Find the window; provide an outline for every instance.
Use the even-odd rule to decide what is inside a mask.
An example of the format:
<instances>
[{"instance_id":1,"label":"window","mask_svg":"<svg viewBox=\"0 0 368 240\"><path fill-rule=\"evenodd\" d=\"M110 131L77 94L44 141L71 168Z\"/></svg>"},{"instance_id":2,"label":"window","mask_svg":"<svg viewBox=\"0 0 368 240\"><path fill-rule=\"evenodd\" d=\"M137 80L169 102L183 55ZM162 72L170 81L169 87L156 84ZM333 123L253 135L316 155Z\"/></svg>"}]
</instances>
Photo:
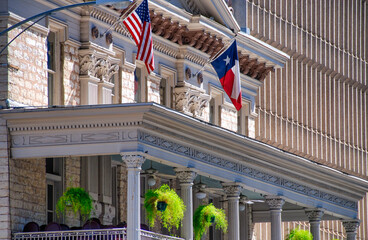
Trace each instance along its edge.
<instances>
[{"instance_id":1,"label":"window","mask_svg":"<svg viewBox=\"0 0 368 240\"><path fill-rule=\"evenodd\" d=\"M51 106L55 103L53 98L54 96L53 92L54 88L54 82L56 78L56 58L57 52L56 54L57 45L56 36L55 32L50 32L47 39L47 55L48 75L48 84L47 82L48 90L48 105Z\"/></svg>"},{"instance_id":2,"label":"window","mask_svg":"<svg viewBox=\"0 0 368 240\"><path fill-rule=\"evenodd\" d=\"M147 73L145 67L137 65L134 76L134 98L135 102L145 102L147 99Z\"/></svg>"},{"instance_id":3,"label":"window","mask_svg":"<svg viewBox=\"0 0 368 240\"><path fill-rule=\"evenodd\" d=\"M252 131L250 131L252 124L251 125L252 120L252 116L253 114L251 113L249 108L251 103L247 100L243 98L242 100L243 104L243 105L240 111L238 111L237 130L238 133L243 135L252 137L250 133Z\"/></svg>"},{"instance_id":4,"label":"window","mask_svg":"<svg viewBox=\"0 0 368 240\"><path fill-rule=\"evenodd\" d=\"M211 225L208 230L209 240L221 240L222 238L222 231L218 229L215 228L214 225ZM218 208L222 208L221 203L220 197L214 196L209 196L208 202L213 204L214 206Z\"/></svg>"},{"instance_id":5,"label":"window","mask_svg":"<svg viewBox=\"0 0 368 240\"><path fill-rule=\"evenodd\" d=\"M209 119L210 123L220 126L221 124L221 112L223 101L223 94L222 90L212 85L210 85L210 89L211 99L209 103Z\"/></svg>"},{"instance_id":6,"label":"window","mask_svg":"<svg viewBox=\"0 0 368 240\"><path fill-rule=\"evenodd\" d=\"M134 78L134 100L137 102L141 102L141 98L142 80L142 70L141 68L137 68L135 71Z\"/></svg>"},{"instance_id":7,"label":"window","mask_svg":"<svg viewBox=\"0 0 368 240\"><path fill-rule=\"evenodd\" d=\"M63 82L61 74L62 59L61 58L63 52L61 43L66 41L67 31L68 26L64 23L52 18L47 18L49 33L47 39L47 55L48 77L47 87L48 89L48 106L57 105L63 105Z\"/></svg>"},{"instance_id":8,"label":"window","mask_svg":"<svg viewBox=\"0 0 368 240\"><path fill-rule=\"evenodd\" d=\"M46 158L46 178L47 186L46 193L47 213L46 211L47 219L47 223L54 221L61 221L57 217L55 210L56 203L62 194L63 190L63 164L64 160L61 158Z\"/></svg>"},{"instance_id":9,"label":"window","mask_svg":"<svg viewBox=\"0 0 368 240\"><path fill-rule=\"evenodd\" d=\"M173 100L174 88L176 84L176 74L176 70L160 64L159 67L160 74L162 78L160 82L160 104L173 109L174 105Z\"/></svg>"},{"instance_id":10,"label":"window","mask_svg":"<svg viewBox=\"0 0 368 240\"><path fill-rule=\"evenodd\" d=\"M91 156L82 158L82 168L81 185L87 190L94 201L98 203L98 208L93 212L94 216L100 219L103 223L107 225L112 224L116 221L116 209L117 199L113 199L114 195L116 198L117 194L116 189L112 189L117 187L116 181L117 181L116 174L114 177L113 173L117 174L116 173L116 166L114 172L114 167L112 164L111 156Z\"/></svg>"},{"instance_id":11,"label":"window","mask_svg":"<svg viewBox=\"0 0 368 240\"><path fill-rule=\"evenodd\" d=\"M160 82L160 89L159 87L160 95L160 104L162 105L166 105L167 99L166 93L167 91L167 82L165 78L163 78Z\"/></svg>"}]
</instances>

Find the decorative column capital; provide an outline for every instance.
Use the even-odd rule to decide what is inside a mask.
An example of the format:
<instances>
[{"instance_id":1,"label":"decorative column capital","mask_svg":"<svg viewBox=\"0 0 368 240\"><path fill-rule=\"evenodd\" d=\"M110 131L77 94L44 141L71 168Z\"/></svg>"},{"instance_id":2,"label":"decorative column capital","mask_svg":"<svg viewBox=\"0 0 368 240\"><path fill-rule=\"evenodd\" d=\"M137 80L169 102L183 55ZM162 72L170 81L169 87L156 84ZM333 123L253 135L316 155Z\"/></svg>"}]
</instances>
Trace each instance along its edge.
<instances>
[{"instance_id":1,"label":"decorative column capital","mask_svg":"<svg viewBox=\"0 0 368 240\"><path fill-rule=\"evenodd\" d=\"M126 163L128 169L129 168L136 168L140 169L145 160L145 156L141 155L138 153L121 153L120 155L122 156L122 160Z\"/></svg>"},{"instance_id":2,"label":"decorative column capital","mask_svg":"<svg viewBox=\"0 0 368 240\"><path fill-rule=\"evenodd\" d=\"M360 222L362 222L358 219L352 219L350 220L342 220L343 227L344 227L346 232L349 233L355 233L360 225Z\"/></svg>"},{"instance_id":3,"label":"decorative column capital","mask_svg":"<svg viewBox=\"0 0 368 240\"><path fill-rule=\"evenodd\" d=\"M309 220L309 222L320 222L322 217L324 214L324 210L320 209L307 209L306 208L305 213Z\"/></svg>"},{"instance_id":4,"label":"decorative column capital","mask_svg":"<svg viewBox=\"0 0 368 240\"><path fill-rule=\"evenodd\" d=\"M192 168L175 168L176 175L180 182L180 184L193 184L193 182L197 175L197 172Z\"/></svg>"},{"instance_id":5,"label":"decorative column capital","mask_svg":"<svg viewBox=\"0 0 368 240\"><path fill-rule=\"evenodd\" d=\"M278 196L266 196L266 202L269 206L271 210L281 210L283 205L284 205L285 201L284 199Z\"/></svg>"},{"instance_id":6,"label":"decorative column capital","mask_svg":"<svg viewBox=\"0 0 368 240\"><path fill-rule=\"evenodd\" d=\"M239 198L241 192L243 188L239 184L235 183L223 183L222 185L225 192L228 198L229 197L235 197Z\"/></svg>"}]
</instances>

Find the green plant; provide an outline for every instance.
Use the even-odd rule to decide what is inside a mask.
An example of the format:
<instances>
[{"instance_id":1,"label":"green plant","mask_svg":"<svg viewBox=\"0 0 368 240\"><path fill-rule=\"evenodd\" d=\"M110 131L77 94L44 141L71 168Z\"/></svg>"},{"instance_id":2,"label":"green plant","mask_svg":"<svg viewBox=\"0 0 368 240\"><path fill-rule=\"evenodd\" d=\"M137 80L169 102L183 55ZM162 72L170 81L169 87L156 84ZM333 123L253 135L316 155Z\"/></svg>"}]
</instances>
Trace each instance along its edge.
<instances>
[{"instance_id":1,"label":"green plant","mask_svg":"<svg viewBox=\"0 0 368 240\"><path fill-rule=\"evenodd\" d=\"M209 226L211 226L213 222L213 220L216 225L216 229L222 229L226 234L228 225L226 217L224 210L216 208L211 202L210 204L206 205L202 205L197 208L194 214L194 218L193 222L194 230L195 240L200 240L204 233L208 230Z\"/></svg>"},{"instance_id":2,"label":"green plant","mask_svg":"<svg viewBox=\"0 0 368 240\"><path fill-rule=\"evenodd\" d=\"M92 203L92 199L89 194L85 190L85 189L78 187L69 187L58 200L57 204L56 205L56 209L57 215L64 214L68 211L69 211L73 212L76 216L78 212L79 213L83 219L88 219L93 208Z\"/></svg>"},{"instance_id":3,"label":"green plant","mask_svg":"<svg viewBox=\"0 0 368 240\"><path fill-rule=\"evenodd\" d=\"M150 226L153 227L155 223L155 219L157 218L161 220L162 226L166 228L170 231L173 225L178 228L184 216L184 213L186 208L181 198L177 195L175 191L168 186L169 185L164 184L159 189L148 190L145 195L144 206L146 210L147 216L148 221ZM166 202L168 207L163 211L159 211L157 208L157 202Z\"/></svg>"},{"instance_id":4,"label":"green plant","mask_svg":"<svg viewBox=\"0 0 368 240\"><path fill-rule=\"evenodd\" d=\"M298 228L297 228L290 230L290 234L288 234L286 240L313 240L313 237L311 233L307 230L302 230Z\"/></svg>"}]
</instances>

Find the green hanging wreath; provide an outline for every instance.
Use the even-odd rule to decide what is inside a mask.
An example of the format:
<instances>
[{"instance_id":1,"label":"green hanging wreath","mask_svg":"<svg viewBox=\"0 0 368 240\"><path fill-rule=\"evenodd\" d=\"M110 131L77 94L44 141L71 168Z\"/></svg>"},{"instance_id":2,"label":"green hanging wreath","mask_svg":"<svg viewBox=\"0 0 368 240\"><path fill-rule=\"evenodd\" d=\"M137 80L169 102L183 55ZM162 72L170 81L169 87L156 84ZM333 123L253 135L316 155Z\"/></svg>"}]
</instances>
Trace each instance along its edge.
<instances>
[{"instance_id":1,"label":"green hanging wreath","mask_svg":"<svg viewBox=\"0 0 368 240\"><path fill-rule=\"evenodd\" d=\"M60 216L60 214L64 214L68 211L72 212L77 216L78 212L80 215L84 220L89 218L91 212L93 208L92 199L86 190L82 188L78 187L69 187L58 200L58 201L56 205L56 211L58 216Z\"/></svg>"},{"instance_id":2,"label":"green hanging wreath","mask_svg":"<svg viewBox=\"0 0 368 240\"><path fill-rule=\"evenodd\" d=\"M193 224L194 230L195 240L200 240L203 235L214 222L216 226L216 229L220 229L224 232L226 233L227 231L228 224L224 210L216 208L211 202L210 204L206 205L202 205L197 208L194 214Z\"/></svg>"},{"instance_id":3,"label":"green hanging wreath","mask_svg":"<svg viewBox=\"0 0 368 240\"><path fill-rule=\"evenodd\" d=\"M147 216L148 221L150 226L153 227L155 223L156 218L161 219L162 226L166 228L170 231L173 225L178 229L184 216L184 213L186 208L182 199L178 196L176 192L167 185L165 184L158 189L148 190L145 195L144 206L146 210ZM164 208L159 208L162 206Z\"/></svg>"}]
</instances>

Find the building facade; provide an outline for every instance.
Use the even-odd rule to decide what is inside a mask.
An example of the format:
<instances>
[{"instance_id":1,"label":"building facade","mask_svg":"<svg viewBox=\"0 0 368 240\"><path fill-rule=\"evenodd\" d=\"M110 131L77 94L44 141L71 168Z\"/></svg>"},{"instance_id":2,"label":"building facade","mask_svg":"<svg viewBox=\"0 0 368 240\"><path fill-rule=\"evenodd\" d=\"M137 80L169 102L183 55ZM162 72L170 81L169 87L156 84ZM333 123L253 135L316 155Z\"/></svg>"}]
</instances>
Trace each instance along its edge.
<instances>
[{"instance_id":1,"label":"building facade","mask_svg":"<svg viewBox=\"0 0 368 240\"><path fill-rule=\"evenodd\" d=\"M147 222L142 204L145 191L165 183L178 191L187 207L182 227L169 233L158 224L149 231L169 235L175 235L188 240L193 238L192 215L197 206L210 202L226 210L229 226L227 234L211 228L204 239L282 240L294 228L310 229L315 240L349 239L368 239L368 177L368 122L367 1L295 1L151 0L149 4L156 69L149 75L143 62L136 60L137 49L129 33L121 22L131 9L119 10L111 5L84 5L56 12L13 29L0 35L0 122L0 160L1 170L0 239L10 239L30 221L46 226L51 221L71 226L83 226L83 220L72 215L58 216L55 210L56 201L67 187L84 187L93 198L94 208L92 215L105 226L127 221L127 239L141 239L140 224ZM238 44L243 106L238 113L222 89L215 72L208 62L235 39ZM0 6L0 31L4 30L27 18L48 10L83 2L78 0L58 1L38 0L30 2L25 0L2 0ZM203 200L196 197L199 191L207 193Z\"/></svg>"}]
</instances>

